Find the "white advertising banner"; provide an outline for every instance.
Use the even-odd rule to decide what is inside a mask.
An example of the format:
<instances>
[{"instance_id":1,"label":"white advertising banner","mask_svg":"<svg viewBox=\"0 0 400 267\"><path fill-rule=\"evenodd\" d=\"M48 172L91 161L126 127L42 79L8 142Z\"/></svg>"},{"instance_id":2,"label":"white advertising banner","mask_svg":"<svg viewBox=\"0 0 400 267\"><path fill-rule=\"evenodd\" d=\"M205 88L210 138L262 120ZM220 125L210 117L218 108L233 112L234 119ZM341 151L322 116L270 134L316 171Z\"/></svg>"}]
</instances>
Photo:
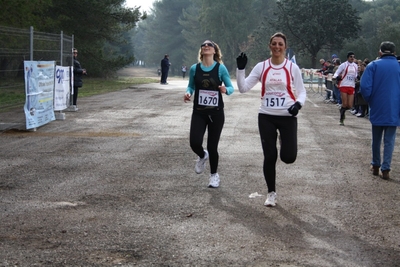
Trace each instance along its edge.
<instances>
[{"instance_id":1,"label":"white advertising banner","mask_svg":"<svg viewBox=\"0 0 400 267\"><path fill-rule=\"evenodd\" d=\"M54 103L54 110L56 111L60 111L65 109L69 107L70 101L70 76L71 72L69 67L56 66L55 77Z\"/></svg>"},{"instance_id":2,"label":"white advertising banner","mask_svg":"<svg viewBox=\"0 0 400 267\"><path fill-rule=\"evenodd\" d=\"M43 125L56 119L55 118L53 107L54 81L55 65L54 61L24 61L25 86L26 100L24 107L24 109L26 120L26 129L32 129Z\"/></svg>"}]
</instances>

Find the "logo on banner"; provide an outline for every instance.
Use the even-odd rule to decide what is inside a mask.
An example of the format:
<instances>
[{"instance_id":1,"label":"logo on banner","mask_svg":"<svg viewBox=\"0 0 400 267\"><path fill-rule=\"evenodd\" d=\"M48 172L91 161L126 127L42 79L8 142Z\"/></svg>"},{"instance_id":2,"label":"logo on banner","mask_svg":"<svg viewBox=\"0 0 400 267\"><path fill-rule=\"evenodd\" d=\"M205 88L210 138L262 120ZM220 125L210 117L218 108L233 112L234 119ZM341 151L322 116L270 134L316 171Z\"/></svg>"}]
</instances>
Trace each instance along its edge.
<instances>
[{"instance_id":1,"label":"logo on banner","mask_svg":"<svg viewBox=\"0 0 400 267\"><path fill-rule=\"evenodd\" d=\"M64 71L66 70L62 69L57 69L56 74L56 78L58 82L58 84L63 84L64 76Z\"/></svg>"}]
</instances>

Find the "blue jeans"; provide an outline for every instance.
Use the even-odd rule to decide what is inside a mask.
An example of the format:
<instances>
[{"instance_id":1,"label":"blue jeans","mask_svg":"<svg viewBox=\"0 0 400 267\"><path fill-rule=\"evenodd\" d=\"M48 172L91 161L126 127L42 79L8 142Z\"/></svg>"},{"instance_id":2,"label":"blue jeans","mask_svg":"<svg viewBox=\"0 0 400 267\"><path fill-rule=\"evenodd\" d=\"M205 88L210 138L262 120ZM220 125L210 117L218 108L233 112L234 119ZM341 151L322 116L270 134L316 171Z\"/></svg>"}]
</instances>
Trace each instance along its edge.
<instances>
[{"instance_id":1,"label":"blue jeans","mask_svg":"<svg viewBox=\"0 0 400 267\"><path fill-rule=\"evenodd\" d=\"M397 126L372 126L372 160L371 164L374 166L380 166L382 171L386 170L390 170L393 152L395 143L396 134ZM382 138L383 135L384 146L383 153L383 162L381 162L381 155L380 153Z\"/></svg>"},{"instance_id":2,"label":"blue jeans","mask_svg":"<svg viewBox=\"0 0 400 267\"><path fill-rule=\"evenodd\" d=\"M336 83L333 83L333 91L335 99L338 104L342 104L340 92L339 88L334 84Z\"/></svg>"}]
</instances>

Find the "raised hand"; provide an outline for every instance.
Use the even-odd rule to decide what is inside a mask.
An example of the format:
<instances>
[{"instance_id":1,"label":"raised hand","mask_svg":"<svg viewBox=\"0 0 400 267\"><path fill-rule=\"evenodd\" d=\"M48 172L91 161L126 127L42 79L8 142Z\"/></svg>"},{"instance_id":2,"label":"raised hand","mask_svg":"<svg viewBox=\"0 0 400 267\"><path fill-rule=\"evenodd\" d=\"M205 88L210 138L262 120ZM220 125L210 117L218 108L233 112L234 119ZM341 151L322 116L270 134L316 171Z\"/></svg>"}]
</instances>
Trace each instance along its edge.
<instances>
[{"instance_id":1,"label":"raised hand","mask_svg":"<svg viewBox=\"0 0 400 267\"><path fill-rule=\"evenodd\" d=\"M246 54L242 52L236 59L237 64L237 68L240 70L246 69L245 68L245 67L247 63L247 58Z\"/></svg>"}]
</instances>

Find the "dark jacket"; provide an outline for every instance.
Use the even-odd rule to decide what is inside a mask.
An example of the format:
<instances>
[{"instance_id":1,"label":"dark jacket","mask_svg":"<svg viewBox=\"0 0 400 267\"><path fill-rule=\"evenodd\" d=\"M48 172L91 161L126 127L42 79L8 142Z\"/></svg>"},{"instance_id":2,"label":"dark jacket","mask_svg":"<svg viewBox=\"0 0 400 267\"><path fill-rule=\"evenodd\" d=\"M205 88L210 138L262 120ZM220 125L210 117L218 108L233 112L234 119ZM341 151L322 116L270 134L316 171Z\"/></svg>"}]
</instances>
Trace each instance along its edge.
<instances>
[{"instance_id":1,"label":"dark jacket","mask_svg":"<svg viewBox=\"0 0 400 267\"><path fill-rule=\"evenodd\" d=\"M83 70L79 61L75 58L74 59L73 71L74 77L74 87L82 87L83 83L82 79L83 71Z\"/></svg>"},{"instance_id":2,"label":"dark jacket","mask_svg":"<svg viewBox=\"0 0 400 267\"><path fill-rule=\"evenodd\" d=\"M162 58L161 64L161 68L162 72L167 72L169 71L170 63L168 58L166 57L165 56L163 60Z\"/></svg>"},{"instance_id":3,"label":"dark jacket","mask_svg":"<svg viewBox=\"0 0 400 267\"><path fill-rule=\"evenodd\" d=\"M326 70L322 73L325 75L327 75L331 73L334 73L333 70L335 66L331 64L332 65L327 66Z\"/></svg>"}]
</instances>

